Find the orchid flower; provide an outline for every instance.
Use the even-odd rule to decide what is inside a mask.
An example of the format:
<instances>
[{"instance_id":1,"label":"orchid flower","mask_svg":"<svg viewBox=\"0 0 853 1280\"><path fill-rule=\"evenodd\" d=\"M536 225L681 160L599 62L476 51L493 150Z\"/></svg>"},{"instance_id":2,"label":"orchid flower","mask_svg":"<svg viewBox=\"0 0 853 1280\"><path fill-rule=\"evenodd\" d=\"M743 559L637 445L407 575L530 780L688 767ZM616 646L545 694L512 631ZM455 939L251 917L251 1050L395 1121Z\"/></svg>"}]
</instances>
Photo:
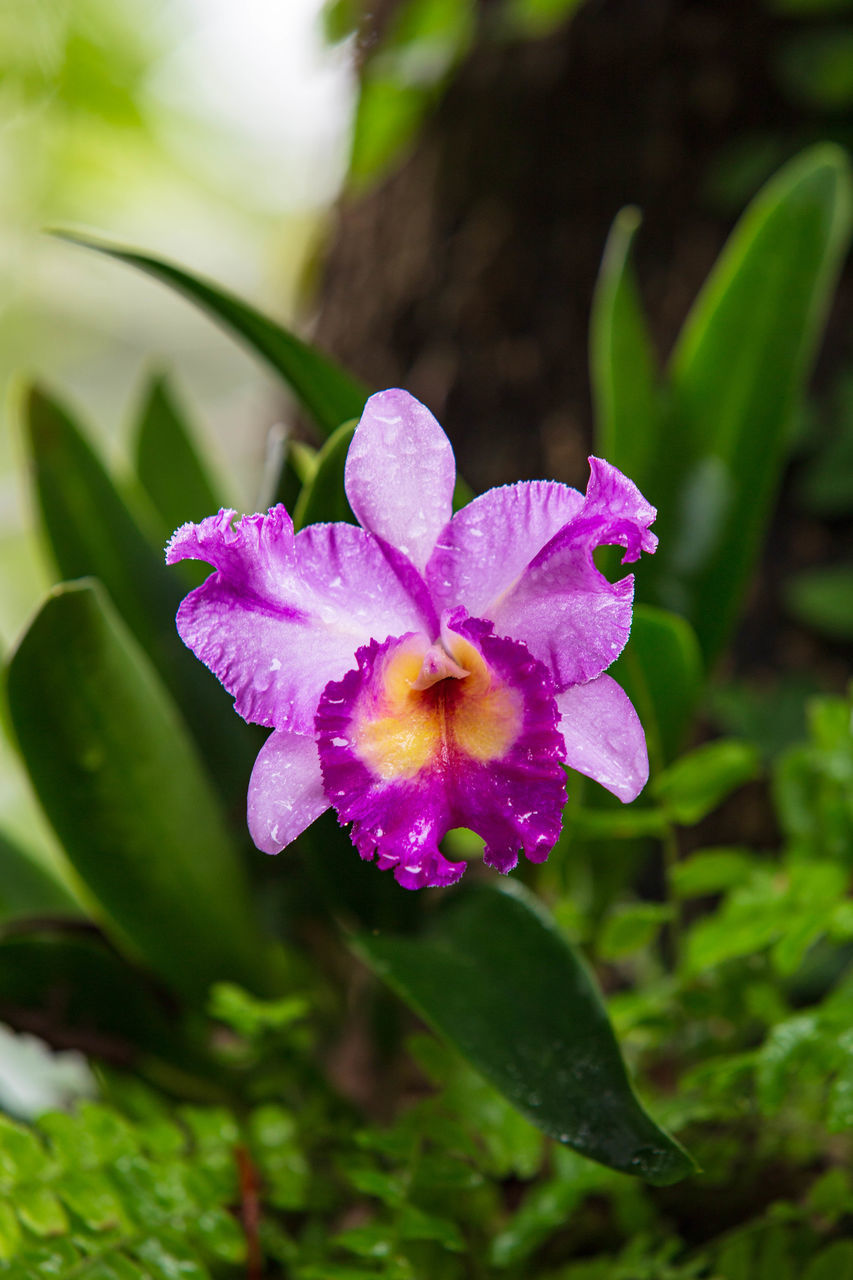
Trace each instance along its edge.
<instances>
[{"instance_id":1,"label":"orchid flower","mask_svg":"<svg viewBox=\"0 0 853 1280\"><path fill-rule=\"evenodd\" d=\"M332 805L362 858L391 869L404 888L447 885L459 879L467 864L446 859L438 845L449 828L467 827L483 838L485 863L508 873L522 851L534 862L544 861L558 838L566 795L565 764L596 780L626 803L636 797L649 777L644 730L625 692L606 672L630 636L634 576L611 583L594 566L593 551L604 543L624 546L623 564L655 550L657 539L648 529L656 514L632 482L605 461L592 457L586 495L562 484L537 480L491 489L452 516L455 464L451 444L428 408L396 388L371 396L355 432L344 469L346 495L360 526L340 523L310 525L296 534L284 506L234 522L232 509L177 529L167 548L167 563L200 558L216 570L181 603L176 624L183 640L223 683L245 720L273 728L254 765L248 793L248 825L257 848L276 854Z\"/></svg>"}]
</instances>

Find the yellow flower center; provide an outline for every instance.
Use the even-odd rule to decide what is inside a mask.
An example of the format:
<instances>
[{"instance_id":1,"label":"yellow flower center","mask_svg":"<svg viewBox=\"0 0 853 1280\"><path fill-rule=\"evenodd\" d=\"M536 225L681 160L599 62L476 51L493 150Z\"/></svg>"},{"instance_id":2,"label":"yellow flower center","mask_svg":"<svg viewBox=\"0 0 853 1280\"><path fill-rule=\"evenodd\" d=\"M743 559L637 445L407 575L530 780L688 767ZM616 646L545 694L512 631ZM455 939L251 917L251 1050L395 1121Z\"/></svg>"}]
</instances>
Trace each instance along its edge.
<instances>
[{"instance_id":1,"label":"yellow flower center","mask_svg":"<svg viewBox=\"0 0 853 1280\"><path fill-rule=\"evenodd\" d=\"M353 744L359 757L374 775L385 781L413 779L423 769L461 753L478 762L487 762L505 755L521 732L523 707L519 692L498 680L474 645L448 629L440 642L432 645L423 637L410 637L385 654L375 671L371 687L362 694L352 716Z\"/></svg>"}]
</instances>

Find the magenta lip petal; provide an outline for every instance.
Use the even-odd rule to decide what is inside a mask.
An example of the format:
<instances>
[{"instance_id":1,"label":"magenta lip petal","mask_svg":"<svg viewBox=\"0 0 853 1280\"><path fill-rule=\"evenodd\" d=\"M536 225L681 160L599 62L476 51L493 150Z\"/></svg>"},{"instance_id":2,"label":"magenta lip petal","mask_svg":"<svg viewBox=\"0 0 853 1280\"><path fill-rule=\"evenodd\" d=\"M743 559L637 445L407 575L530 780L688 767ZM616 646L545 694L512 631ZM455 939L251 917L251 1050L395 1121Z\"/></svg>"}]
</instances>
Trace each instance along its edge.
<instances>
[{"instance_id":1,"label":"magenta lip petal","mask_svg":"<svg viewBox=\"0 0 853 1280\"><path fill-rule=\"evenodd\" d=\"M235 708L245 719L265 725L311 733L316 706L325 685L352 665L356 649L373 636L385 636L423 625L422 614L374 538L359 528L344 524L311 526L294 538L292 522L281 505L267 515L246 517L233 528L231 510L178 530L166 550L169 564L188 557L206 560L217 570L182 602L177 616L178 633L199 659L207 665L235 699Z\"/></svg>"},{"instance_id":2,"label":"magenta lip petal","mask_svg":"<svg viewBox=\"0 0 853 1280\"><path fill-rule=\"evenodd\" d=\"M632 703L619 684L608 675L603 674L589 683L573 686L557 694L556 700L561 716L560 726L566 747L566 763L572 768L594 779L625 803L635 800L649 779L649 763L644 731Z\"/></svg>"},{"instance_id":3,"label":"magenta lip petal","mask_svg":"<svg viewBox=\"0 0 853 1280\"><path fill-rule=\"evenodd\" d=\"M450 442L430 411L402 389L389 389L369 398L349 449L345 471L345 487L350 506L363 527L398 550L422 573L441 530L450 518L455 476L455 462Z\"/></svg>"},{"instance_id":4,"label":"magenta lip petal","mask_svg":"<svg viewBox=\"0 0 853 1280\"><path fill-rule=\"evenodd\" d=\"M256 846L263 852L275 854L295 839L330 806L325 794L316 743L313 737L278 729L272 733L258 754L249 783L247 811L249 831Z\"/></svg>"},{"instance_id":5,"label":"magenta lip petal","mask_svg":"<svg viewBox=\"0 0 853 1280\"><path fill-rule=\"evenodd\" d=\"M493 488L475 499L455 514L441 532L427 568L427 580L440 609L462 604L472 617L491 617L493 607L500 596L508 592L536 555L584 506L584 498L578 491L556 482L533 481Z\"/></svg>"},{"instance_id":6,"label":"magenta lip petal","mask_svg":"<svg viewBox=\"0 0 853 1280\"><path fill-rule=\"evenodd\" d=\"M533 657L522 643L491 634L491 624L477 619L454 620L451 628L477 645L496 676L523 694L524 713L520 735L503 758L486 763L469 762L450 776L452 825L467 827L485 839L484 861L505 874L516 866L520 851L532 862L544 862L559 837L566 798L566 776L563 767L564 745L557 725L558 717L551 680L545 665Z\"/></svg>"},{"instance_id":7,"label":"magenta lip petal","mask_svg":"<svg viewBox=\"0 0 853 1280\"><path fill-rule=\"evenodd\" d=\"M557 690L594 679L618 657L630 634L633 597L633 575L628 575L612 584L596 568L592 553L598 546L616 544L626 547L623 562L636 560L642 551L653 552L658 542L647 526L657 514L631 482L607 462L590 458L591 477L583 507L536 555L510 592L498 602L490 614L498 631L523 641L535 655L548 665Z\"/></svg>"},{"instance_id":8,"label":"magenta lip petal","mask_svg":"<svg viewBox=\"0 0 853 1280\"><path fill-rule=\"evenodd\" d=\"M407 636L381 644L373 642L357 652L358 667L327 687L319 704L316 719L317 740L327 801L335 806L341 826L352 822L351 839L363 860L377 859L380 869L393 868L395 877L404 888L416 888L449 885L461 878L467 864L450 862L441 855L437 844L449 826L443 789L432 775L422 775L410 781L380 782L351 749L352 711L379 658Z\"/></svg>"},{"instance_id":9,"label":"magenta lip petal","mask_svg":"<svg viewBox=\"0 0 853 1280\"><path fill-rule=\"evenodd\" d=\"M326 796L336 808L341 824L352 823L352 841L363 859L377 858L380 868L393 867L397 880L406 887L451 884L464 872L465 863L448 863L437 846L451 827L467 826L486 840L485 860L505 872L515 866L521 850L533 861L543 861L558 838L565 799L564 744L557 727L558 714L547 669L516 642L492 636L489 622L464 618L461 608L443 622L481 653L498 684L519 694L520 717L516 737L498 758L474 759L447 738L441 751L412 778L384 780L371 771L357 752L357 709L382 697L377 682L383 658L410 637L369 644L357 653L357 667L326 688L315 721Z\"/></svg>"}]
</instances>

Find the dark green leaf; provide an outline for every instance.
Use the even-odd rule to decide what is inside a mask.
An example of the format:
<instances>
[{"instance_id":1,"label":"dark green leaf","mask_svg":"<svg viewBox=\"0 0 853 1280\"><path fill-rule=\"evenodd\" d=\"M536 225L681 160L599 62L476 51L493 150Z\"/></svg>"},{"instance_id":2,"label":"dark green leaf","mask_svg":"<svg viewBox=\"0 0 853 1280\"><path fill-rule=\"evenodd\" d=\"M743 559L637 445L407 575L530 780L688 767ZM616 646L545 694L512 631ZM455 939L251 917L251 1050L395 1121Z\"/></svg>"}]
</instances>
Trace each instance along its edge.
<instances>
[{"instance_id":1,"label":"dark green leaf","mask_svg":"<svg viewBox=\"0 0 853 1280\"><path fill-rule=\"evenodd\" d=\"M256 741L254 732L235 716L225 695L219 693L212 678L177 638L174 618L186 585L179 574L165 566L162 550L152 548L94 451L66 411L38 388L31 391L26 417L36 498L52 555L62 580L94 575L103 583L116 607L153 662L205 752L205 757L229 804L242 799Z\"/></svg>"},{"instance_id":2,"label":"dark green leaf","mask_svg":"<svg viewBox=\"0 0 853 1280\"><path fill-rule=\"evenodd\" d=\"M785 597L789 610L799 621L833 639L843 641L853 640L853 566L840 565L805 571L796 575L786 584Z\"/></svg>"},{"instance_id":3,"label":"dark green leaf","mask_svg":"<svg viewBox=\"0 0 853 1280\"><path fill-rule=\"evenodd\" d=\"M284 426L278 423L268 432L264 479L259 509L264 509L282 503L290 514L294 512L302 489L312 479L316 469L317 451L300 441L292 439Z\"/></svg>"},{"instance_id":4,"label":"dark green leaf","mask_svg":"<svg viewBox=\"0 0 853 1280\"><path fill-rule=\"evenodd\" d=\"M309 524L324 522L339 522L358 523L349 506L344 488L344 471L348 451L355 429L355 423L350 422L341 425L328 439L317 456L313 477L304 484L293 514L294 526L298 530Z\"/></svg>"},{"instance_id":5,"label":"dark green leaf","mask_svg":"<svg viewBox=\"0 0 853 1280\"><path fill-rule=\"evenodd\" d=\"M760 759L758 749L752 744L733 739L720 739L702 746L679 758L656 778L653 789L656 796L677 823L693 826L714 809L734 790L758 775Z\"/></svg>"},{"instance_id":6,"label":"dark green leaf","mask_svg":"<svg viewBox=\"0 0 853 1280\"><path fill-rule=\"evenodd\" d=\"M533 898L514 883L510 890L477 885L451 897L423 935L415 938L379 933L358 936L355 949L429 1023L441 1033L540 1129L595 1160L662 1185L685 1177L694 1166L686 1153L654 1124L634 1097L607 1015L585 967Z\"/></svg>"},{"instance_id":7,"label":"dark green leaf","mask_svg":"<svg viewBox=\"0 0 853 1280\"><path fill-rule=\"evenodd\" d=\"M691 619L708 662L717 657L734 624L774 499L787 447L791 423L823 324L851 227L851 187L848 160L841 150L823 144L796 158L766 185L741 219L686 321L671 362L673 428L666 434L646 496L659 507L660 550L649 573L656 578L659 600Z\"/></svg>"},{"instance_id":8,"label":"dark green leaf","mask_svg":"<svg viewBox=\"0 0 853 1280\"><path fill-rule=\"evenodd\" d=\"M837 1240L826 1247L812 1261L803 1274L803 1280L853 1280L853 1243L849 1240Z\"/></svg>"},{"instance_id":9,"label":"dark green leaf","mask_svg":"<svg viewBox=\"0 0 853 1280\"><path fill-rule=\"evenodd\" d=\"M779 45L774 55L775 72L787 91L795 100L823 111L846 111L853 103L853 30L848 26L839 25L815 30L798 30L790 34Z\"/></svg>"},{"instance_id":10,"label":"dark green leaf","mask_svg":"<svg viewBox=\"0 0 853 1280\"><path fill-rule=\"evenodd\" d=\"M217 512L224 503L214 487L194 442L184 414L166 377L158 374L150 379L136 429L134 450L136 475L159 517L164 540L185 521L198 521Z\"/></svg>"},{"instance_id":11,"label":"dark green leaf","mask_svg":"<svg viewBox=\"0 0 853 1280\"><path fill-rule=\"evenodd\" d=\"M640 211L629 207L618 213L608 238L593 300L590 336L590 370L595 409L596 451L622 470L644 491L649 480L649 465L658 450L662 423L658 397L658 374L651 341L641 309L629 255L634 236L640 224Z\"/></svg>"},{"instance_id":12,"label":"dark green leaf","mask_svg":"<svg viewBox=\"0 0 853 1280\"><path fill-rule=\"evenodd\" d=\"M63 580L94 574L104 583L121 615L150 653L159 646L161 631L172 622L181 594L181 584L166 573L161 556L153 550L88 441L64 408L41 389L33 387L26 403L25 424L36 499L50 550Z\"/></svg>"},{"instance_id":13,"label":"dark green leaf","mask_svg":"<svg viewBox=\"0 0 853 1280\"><path fill-rule=\"evenodd\" d=\"M8 694L11 719L35 789L77 872L119 930L160 973L180 989L198 994L217 978L230 978L258 992L270 987L269 967L259 940L239 857L229 842L219 802L179 719L155 674L95 584L85 581L56 589L36 617L9 663Z\"/></svg>"},{"instance_id":14,"label":"dark green leaf","mask_svg":"<svg viewBox=\"0 0 853 1280\"><path fill-rule=\"evenodd\" d=\"M78 245L101 252L140 269L185 295L243 341L281 376L299 402L328 435L343 422L359 416L369 393L366 387L330 359L257 310L220 287L160 258L72 232L60 231L60 237Z\"/></svg>"},{"instance_id":15,"label":"dark green leaf","mask_svg":"<svg viewBox=\"0 0 853 1280\"><path fill-rule=\"evenodd\" d=\"M24 935L12 935L0 940L0 1019L23 1030L37 1024L43 1037L56 1045L77 1046L103 1058L128 1063L145 1054L181 1061L188 1052L176 1017L165 1008L161 993L97 937L83 932L63 932L61 928L45 924Z\"/></svg>"},{"instance_id":16,"label":"dark green leaf","mask_svg":"<svg viewBox=\"0 0 853 1280\"><path fill-rule=\"evenodd\" d=\"M25 849L15 843L7 836L0 832L0 920L4 921L24 916L57 913L68 915L79 915L82 909L59 878Z\"/></svg>"}]
</instances>

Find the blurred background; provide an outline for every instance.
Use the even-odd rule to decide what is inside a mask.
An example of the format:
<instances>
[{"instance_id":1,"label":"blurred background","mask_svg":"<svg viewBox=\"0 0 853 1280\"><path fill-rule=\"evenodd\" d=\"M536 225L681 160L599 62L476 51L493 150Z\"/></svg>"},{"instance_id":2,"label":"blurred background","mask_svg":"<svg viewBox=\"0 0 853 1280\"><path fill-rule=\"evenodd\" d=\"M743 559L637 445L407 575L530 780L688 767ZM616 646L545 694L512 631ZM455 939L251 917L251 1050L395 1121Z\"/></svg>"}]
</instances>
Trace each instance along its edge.
<instances>
[{"instance_id":1,"label":"blurred background","mask_svg":"<svg viewBox=\"0 0 853 1280\"><path fill-rule=\"evenodd\" d=\"M0 634L8 646L47 583L28 535L24 489L15 470L15 379L37 376L67 395L115 458L146 371L159 364L173 367L195 418L214 439L240 505L253 505L263 429L275 412L264 373L210 324L159 287L44 235L49 226L82 226L177 259L292 320L301 272L323 233L324 216L344 173L355 84L349 47L325 42L319 18L321 0L248 0L238 8L222 0L1 0L0 17L0 373L3 413L0 453Z\"/></svg>"}]
</instances>

